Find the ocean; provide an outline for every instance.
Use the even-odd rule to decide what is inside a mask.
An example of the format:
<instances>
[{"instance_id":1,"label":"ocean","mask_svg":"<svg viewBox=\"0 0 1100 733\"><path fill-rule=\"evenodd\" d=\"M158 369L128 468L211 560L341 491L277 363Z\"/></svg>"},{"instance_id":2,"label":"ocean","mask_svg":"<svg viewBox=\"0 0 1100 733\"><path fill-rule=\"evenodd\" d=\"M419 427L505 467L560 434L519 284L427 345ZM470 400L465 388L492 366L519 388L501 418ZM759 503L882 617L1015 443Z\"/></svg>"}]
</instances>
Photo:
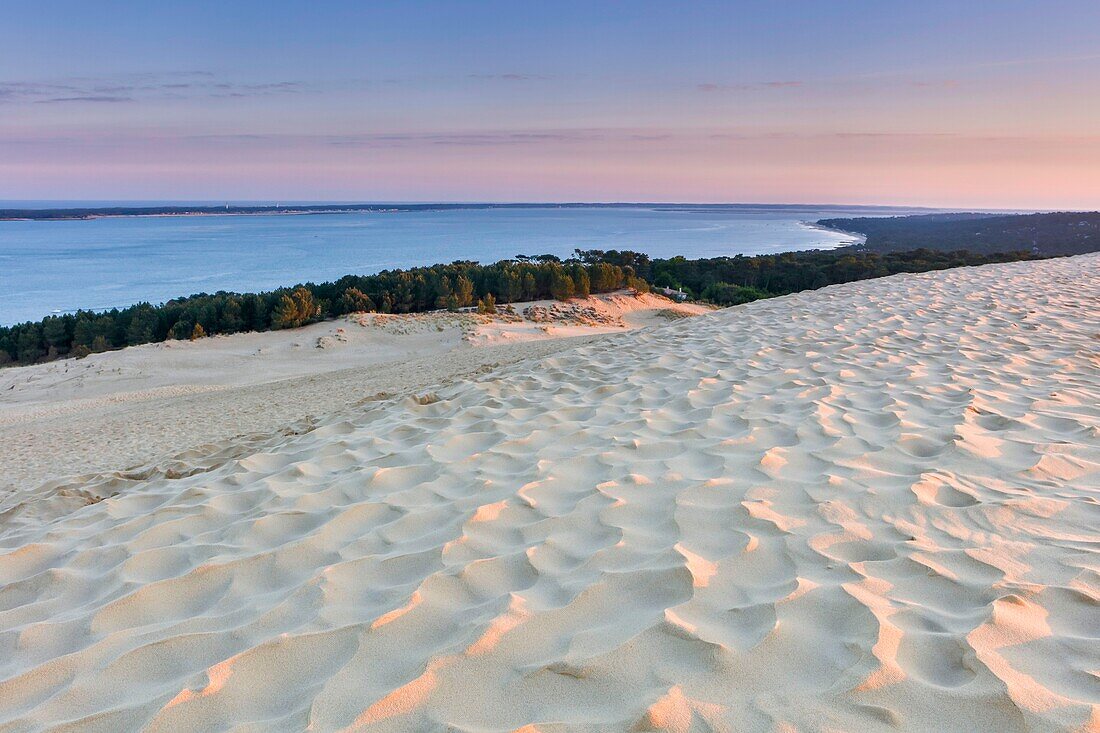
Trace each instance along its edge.
<instances>
[{"instance_id":1,"label":"ocean","mask_svg":"<svg viewBox=\"0 0 1100 733\"><path fill-rule=\"evenodd\" d=\"M105 218L67 221L0 221L0 324L6 325L79 309L103 310L148 301L155 303L190 294L223 290L247 292L391 269L464 260L493 262L519 254L568 256L576 249L631 249L659 257L682 255L689 258L833 248L853 241L851 236L809 227L803 223L834 216L898 215L911 212L903 209L831 208L768 206L648 205L644 206L552 207L332 214ZM57 202L33 202L43 209Z\"/></svg>"}]
</instances>

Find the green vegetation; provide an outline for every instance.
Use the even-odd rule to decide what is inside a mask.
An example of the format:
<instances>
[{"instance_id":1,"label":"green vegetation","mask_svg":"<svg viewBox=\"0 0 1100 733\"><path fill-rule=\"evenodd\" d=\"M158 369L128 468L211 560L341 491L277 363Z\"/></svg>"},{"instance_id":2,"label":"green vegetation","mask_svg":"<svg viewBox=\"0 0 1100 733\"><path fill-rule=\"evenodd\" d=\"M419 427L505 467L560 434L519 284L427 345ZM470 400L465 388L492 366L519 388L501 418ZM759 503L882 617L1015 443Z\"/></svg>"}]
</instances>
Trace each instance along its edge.
<instances>
[{"instance_id":1,"label":"green vegetation","mask_svg":"<svg viewBox=\"0 0 1100 733\"><path fill-rule=\"evenodd\" d=\"M454 310L478 305L483 312L495 312L497 304L607 292L626 287L647 290L649 286L630 269L605 263L562 262L551 255L483 265L466 261L405 270L387 271L371 276L346 276L334 282L307 283L290 288L253 294L223 293L191 295L156 306L146 303L100 313L85 311L0 328L0 364L30 364L68 356L79 357L120 347L174 339L197 339L212 335L291 328L353 312L409 313L443 308Z\"/></svg>"},{"instance_id":2,"label":"green vegetation","mask_svg":"<svg viewBox=\"0 0 1100 733\"><path fill-rule=\"evenodd\" d=\"M482 313L493 313L499 304L550 298L565 299L629 287L644 292L651 288L681 288L694 298L725 306L829 285L901 273L1031 259L1100 249L1100 213L1000 216L952 214L898 218L822 220L821 225L867 233L868 244L836 250L691 260L681 257L658 259L633 251L576 250L574 257L564 261L554 255L522 256L485 266L468 261L361 276L348 275L334 282L310 283L268 292L199 294L157 305L145 303L101 313L86 311L0 328L0 364L29 364L68 356L77 357L131 345L175 339L195 339L219 334L291 328L353 312L403 313L475 307Z\"/></svg>"},{"instance_id":3,"label":"green vegetation","mask_svg":"<svg viewBox=\"0 0 1100 733\"><path fill-rule=\"evenodd\" d=\"M492 292L485 294L484 298L478 300L477 308L477 312L481 314L489 315L497 313L496 302Z\"/></svg>"},{"instance_id":4,"label":"green vegetation","mask_svg":"<svg viewBox=\"0 0 1100 733\"><path fill-rule=\"evenodd\" d=\"M840 249L831 251L790 252L777 255L741 256L691 260L681 257L652 260L644 254L628 251L576 251L583 262L602 262L631 268L655 287L682 288L692 297L723 306L737 305L758 299L818 288L830 285L902 273L911 273L1001 262L1038 259L1042 257L1028 252L997 253L985 255L964 251L947 252L925 249L883 254Z\"/></svg>"},{"instance_id":5,"label":"green vegetation","mask_svg":"<svg viewBox=\"0 0 1100 733\"><path fill-rule=\"evenodd\" d=\"M297 328L321 319L321 307L317 302L311 290L304 286L298 286L291 292L281 294L271 313L271 329ZM340 303L350 302L357 298L353 292L355 288L348 288L340 297Z\"/></svg>"},{"instance_id":6,"label":"green vegetation","mask_svg":"<svg viewBox=\"0 0 1100 733\"><path fill-rule=\"evenodd\" d=\"M1100 250L1100 212L1075 213L1070 212L1025 215L945 214L899 217L841 219L827 219L816 222L821 226L864 234L867 242L852 249L882 253L908 251L920 247L945 251L962 250L983 254L1024 250L1047 256L1081 254Z\"/></svg>"}]
</instances>

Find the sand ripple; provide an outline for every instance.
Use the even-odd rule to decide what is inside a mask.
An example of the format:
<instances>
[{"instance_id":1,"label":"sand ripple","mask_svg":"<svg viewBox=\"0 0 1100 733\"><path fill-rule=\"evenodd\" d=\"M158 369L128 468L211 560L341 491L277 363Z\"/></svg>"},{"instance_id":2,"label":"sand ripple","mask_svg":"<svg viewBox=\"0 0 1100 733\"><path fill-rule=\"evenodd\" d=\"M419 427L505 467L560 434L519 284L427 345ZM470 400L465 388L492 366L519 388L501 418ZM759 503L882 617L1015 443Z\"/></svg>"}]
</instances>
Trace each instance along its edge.
<instances>
[{"instance_id":1,"label":"sand ripple","mask_svg":"<svg viewBox=\"0 0 1100 733\"><path fill-rule=\"evenodd\" d=\"M6 730L668 730L1096 730L1100 725L1100 507L1100 255L876 280L761 302L601 342L420 396L374 402L301 435L281 435L194 476L91 477L102 500L70 512L81 483L60 487L56 507L5 505L0 543L0 727Z\"/></svg>"}]
</instances>

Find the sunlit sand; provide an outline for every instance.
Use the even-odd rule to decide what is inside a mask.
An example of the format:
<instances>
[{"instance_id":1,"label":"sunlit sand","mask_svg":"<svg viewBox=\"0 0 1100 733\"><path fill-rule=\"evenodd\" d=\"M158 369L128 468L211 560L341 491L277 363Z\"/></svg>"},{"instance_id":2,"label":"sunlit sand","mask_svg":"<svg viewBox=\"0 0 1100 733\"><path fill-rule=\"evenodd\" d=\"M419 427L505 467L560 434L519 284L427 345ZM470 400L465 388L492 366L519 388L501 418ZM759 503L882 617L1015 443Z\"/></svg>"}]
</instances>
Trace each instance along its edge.
<instances>
[{"instance_id":1,"label":"sunlit sand","mask_svg":"<svg viewBox=\"0 0 1100 733\"><path fill-rule=\"evenodd\" d=\"M194 475L130 477L101 473L9 496L0 504L0 722L7 730L260 730L663 731L1096 730L1100 725L1100 590L1097 586L1100 464L1100 254L891 277L783 297L618 334L544 357L511 362L435 388L392 394L318 418L306 432L215 443Z\"/></svg>"}]
</instances>

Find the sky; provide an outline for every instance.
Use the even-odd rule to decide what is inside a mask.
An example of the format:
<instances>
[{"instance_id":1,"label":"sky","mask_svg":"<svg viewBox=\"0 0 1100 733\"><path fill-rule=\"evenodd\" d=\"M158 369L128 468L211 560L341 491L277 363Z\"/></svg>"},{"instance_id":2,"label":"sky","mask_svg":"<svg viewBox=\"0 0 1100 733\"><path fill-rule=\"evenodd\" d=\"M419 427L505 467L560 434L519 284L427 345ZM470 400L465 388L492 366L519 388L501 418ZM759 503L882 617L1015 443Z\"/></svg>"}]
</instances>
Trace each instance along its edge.
<instances>
[{"instance_id":1,"label":"sky","mask_svg":"<svg viewBox=\"0 0 1100 733\"><path fill-rule=\"evenodd\" d=\"M79 199L287 201L654 201L883 204L964 208L1093 209L1100 207L1100 5L1096 0L921 0L772 0L768 2L288 2L38 1L5 5L0 31L0 199Z\"/></svg>"}]
</instances>

